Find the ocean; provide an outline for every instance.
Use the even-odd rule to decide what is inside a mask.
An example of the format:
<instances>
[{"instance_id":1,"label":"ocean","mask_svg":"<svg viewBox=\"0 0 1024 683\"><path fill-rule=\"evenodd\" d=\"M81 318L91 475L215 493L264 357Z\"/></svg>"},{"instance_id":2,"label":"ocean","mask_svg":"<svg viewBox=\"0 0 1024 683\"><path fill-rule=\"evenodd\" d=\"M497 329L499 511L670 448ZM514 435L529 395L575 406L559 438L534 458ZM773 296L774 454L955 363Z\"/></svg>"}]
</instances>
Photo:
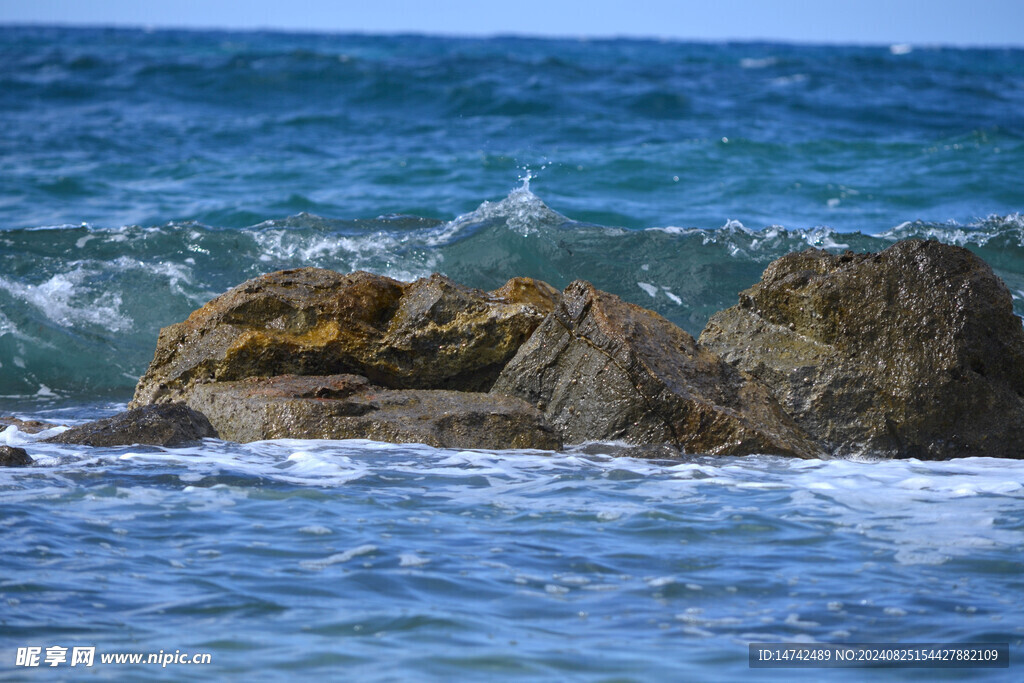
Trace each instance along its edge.
<instances>
[{"instance_id":1,"label":"ocean","mask_svg":"<svg viewBox=\"0 0 1024 683\"><path fill-rule=\"evenodd\" d=\"M239 282L274 270L312 265L345 272L364 269L407 281L439 271L466 285L491 289L521 274L561 287L579 278L660 313L695 336L778 256L808 247L874 252L904 238L925 237L971 248L1003 278L1024 315L1024 50L650 41L207 32L0 26L0 414L71 425L122 411L153 354L158 331ZM276 681L309 674L348 680L859 680L864 670L749 668L749 643L1007 643L1010 669L872 669L878 679L1016 680L1024 648L1024 461L981 457L943 462L848 460L795 461L769 455L663 461L613 457L614 449L590 446L561 452L448 450L362 441L279 440L242 445L215 440L180 449L51 445L9 426L0 443L27 448L36 466L0 469L0 679L97 677L106 680L229 678ZM102 654L175 655L168 665L101 662ZM95 652L94 666L74 662L75 647ZM195 654L210 655L208 664L180 663Z\"/></svg>"}]
</instances>

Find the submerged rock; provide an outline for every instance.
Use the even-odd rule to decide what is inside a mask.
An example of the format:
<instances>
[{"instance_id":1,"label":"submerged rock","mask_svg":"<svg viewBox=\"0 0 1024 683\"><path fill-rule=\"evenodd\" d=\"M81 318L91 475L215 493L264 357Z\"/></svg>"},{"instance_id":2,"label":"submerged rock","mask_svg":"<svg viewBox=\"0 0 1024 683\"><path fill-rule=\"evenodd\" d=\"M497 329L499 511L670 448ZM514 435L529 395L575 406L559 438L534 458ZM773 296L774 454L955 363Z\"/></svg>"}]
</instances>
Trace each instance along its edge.
<instances>
[{"instance_id":1,"label":"submerged rock","mask_svg":"<svg viewBox=\"0 0 1024 683\"><path fill-rule=\"evenodd\" d=\"M0 429L4 429L10 426L14 426L23 433L34 434L59 426L59 425L44 422L35 420L22 420L18 418L4 416L0 418Z\"/></svg>"},{"instance_id":2,"label":"submerged rock","mask_svg":"<svg viewBox=\"0 0 1024 683\"><path fill-rule=\"evenodd\" d=\"M34 461L28 454L26 450L21 448L4 445L0 445L0 467L20 467L32 465Z\"/></svg>"},{"instance_id":3,"label":"submerged rock","mask_svg":"<svg viewBox=\"0 0 1024 683\"><path fill-rule=\"evenodd\" d=\"M935 459L969 456L1024 458L1024 330L1013 310L1009 290L983 261L966 249L930 241L902 241L879 253L835 255L816 249L784 256L767 267L760 282L740 295L740 304L710 318L699 342L766 384L806 431L840 455L864 452L885 457Z\"/></svg>"},{"instance_id":4,"label":"submerged rock","mask_svg":"<svg viewBox=\"0 0 1024 683\"><path fill-rule=\"evenodd\" d=\"M45 440L46 442L95 446L115 446L140 444L170 447L180 446L209 437L215 438L219 436L205 416L181 403L169 403L133 409L108 418L73 427L60 434Z\"/></svg>"},{"instance_id":5,"label":"submerged rock","mask_svg":"<svg viewBox=\"0 0 1024 683\"><path fill-rule=\"evenodd\" d=\"M488 389L504 365L553 307L558 291L544 283L520 277L491 293L465 287L437 274L408 284L362 271L346 275L315 267L275 272L250 280L209 302L184 321L161 330L154 359L138 384L132 406L179 400L196 384L289 374L312 375L355 373L391 388L447 389L473 391Z\"/></svg>"},{"instance_id":6,"label":"submerged rock","mask_svg":"<svg viewBox=\"0 0 1024 683\"><path fill-rule=\"evenodd\" d=\"M764 453L814 458L820 451L785 413L763 386L698 346L690 335L655 313L598 290L588 283L578 280L567 287L554 311L502 371L491 392L519 397L537 406L568 443L605 440L641 444L671 444L686 453L725 455Z\"/></svg>"},{"instance_id":7,"label":"submerged rock","mask_svg":"<svg viewBox=\"0 0 1024 683\"><path fill-rule=\"evenodd\" d=\"M331 376L286 376L204 384L194 387L188 399L191 406L205 414L223 438L241 442L280 438L333 439L363 438L398 443L420 443L443 448L519 449L527 448L557 450L561 445L557 435L534 407L519 399L483 393L440 390L394 390L372 385L365 377L344 374Z\"/></svg>"}]
</instances>

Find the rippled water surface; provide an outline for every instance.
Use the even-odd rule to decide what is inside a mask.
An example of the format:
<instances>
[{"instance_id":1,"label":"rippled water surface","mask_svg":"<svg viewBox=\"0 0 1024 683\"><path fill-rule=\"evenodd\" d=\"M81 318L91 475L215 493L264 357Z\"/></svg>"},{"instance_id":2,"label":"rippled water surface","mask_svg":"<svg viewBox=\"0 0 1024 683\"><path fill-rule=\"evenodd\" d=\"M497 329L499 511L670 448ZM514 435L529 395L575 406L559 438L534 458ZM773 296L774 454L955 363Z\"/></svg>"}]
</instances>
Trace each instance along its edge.
<instances>
[{"instance_id":1,"label":"rippled water surface","mask_svg":"<svg viewBox=\"0 0 1024 683\"><path fill-rule=\"evenodd\" d=\"M363 442L274 441L245 445L209 441L188 449L35 446L38 467L0 472L7 575L1 584L6 644L90 644L109 652L170 650L214 653L214 672L273 678L288 672L337 673L371 679L535 676L571 679L745 679L747 641L817 642L930 641L1012 642L1014 658L1021 655L1024 524L1024 468L1013 461L980 458L945 463L796 461L766 456L649 462L590 453L456 451ZM29 438L9 428L2 438L22 444Z\"/></svg>"}]
</instances>

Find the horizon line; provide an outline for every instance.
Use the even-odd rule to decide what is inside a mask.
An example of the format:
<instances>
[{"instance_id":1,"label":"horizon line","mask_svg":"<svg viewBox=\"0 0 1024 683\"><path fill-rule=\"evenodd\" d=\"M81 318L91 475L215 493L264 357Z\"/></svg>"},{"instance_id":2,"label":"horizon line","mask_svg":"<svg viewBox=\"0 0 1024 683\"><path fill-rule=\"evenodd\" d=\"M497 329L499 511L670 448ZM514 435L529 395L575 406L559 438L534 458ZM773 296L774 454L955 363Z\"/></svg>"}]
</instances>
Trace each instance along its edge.
<instances>
[{"instance_id":1,"label":"horizon line","mask_svg":"<svg viewBox=\"0 0 1024 683\"><path fill-rule=\"evenodd\" d=\"M765 44L806 46L889 48L908 46L913 49L1024 50L1024 40L1020 43L979 43L917 42L904 40L882 41L820 41L783 38L759 37L702 37L662 36L654 34L578 34L503 32L437 32L413 29L403 30L341 29L301 27L255 26L244 27L219 25L161 24L142 24L131 22L77 22L9 21L0 20L0 28L50 28L80 30L95 30L106 29L149 32L170 31L184 32L267 33L302 35L385 37L412 36L426 38L477 40L508 39L563 41L635 41L639 42L717 44Z\"/></svg>"}]
</instances>

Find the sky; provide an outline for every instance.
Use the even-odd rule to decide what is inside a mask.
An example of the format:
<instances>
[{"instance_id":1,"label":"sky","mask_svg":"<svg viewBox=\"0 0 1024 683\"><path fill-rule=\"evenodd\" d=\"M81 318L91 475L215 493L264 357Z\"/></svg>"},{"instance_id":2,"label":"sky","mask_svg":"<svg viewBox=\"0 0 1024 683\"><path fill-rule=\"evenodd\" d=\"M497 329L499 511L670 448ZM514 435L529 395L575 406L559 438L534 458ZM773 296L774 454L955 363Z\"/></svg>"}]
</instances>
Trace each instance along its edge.
<instances>
[{"instance_id":1,"label":"sky","mask_svg":"<svg viewBox=\"0 0 1024 683\"><path fill-rule=\"evenodd\" d=\"M812 43L947 45L972 46L1024 46L1024 0L512 0L504 2L481 0L247 0L240 2L213 0L0 0L0 24L19 23L194 28L271 29L302 31L389 33L406 32L452 35L483 35L506 34L577 37L643 37L709 41L732 40L766 40Z\"/></svg>"}]
</instances>

